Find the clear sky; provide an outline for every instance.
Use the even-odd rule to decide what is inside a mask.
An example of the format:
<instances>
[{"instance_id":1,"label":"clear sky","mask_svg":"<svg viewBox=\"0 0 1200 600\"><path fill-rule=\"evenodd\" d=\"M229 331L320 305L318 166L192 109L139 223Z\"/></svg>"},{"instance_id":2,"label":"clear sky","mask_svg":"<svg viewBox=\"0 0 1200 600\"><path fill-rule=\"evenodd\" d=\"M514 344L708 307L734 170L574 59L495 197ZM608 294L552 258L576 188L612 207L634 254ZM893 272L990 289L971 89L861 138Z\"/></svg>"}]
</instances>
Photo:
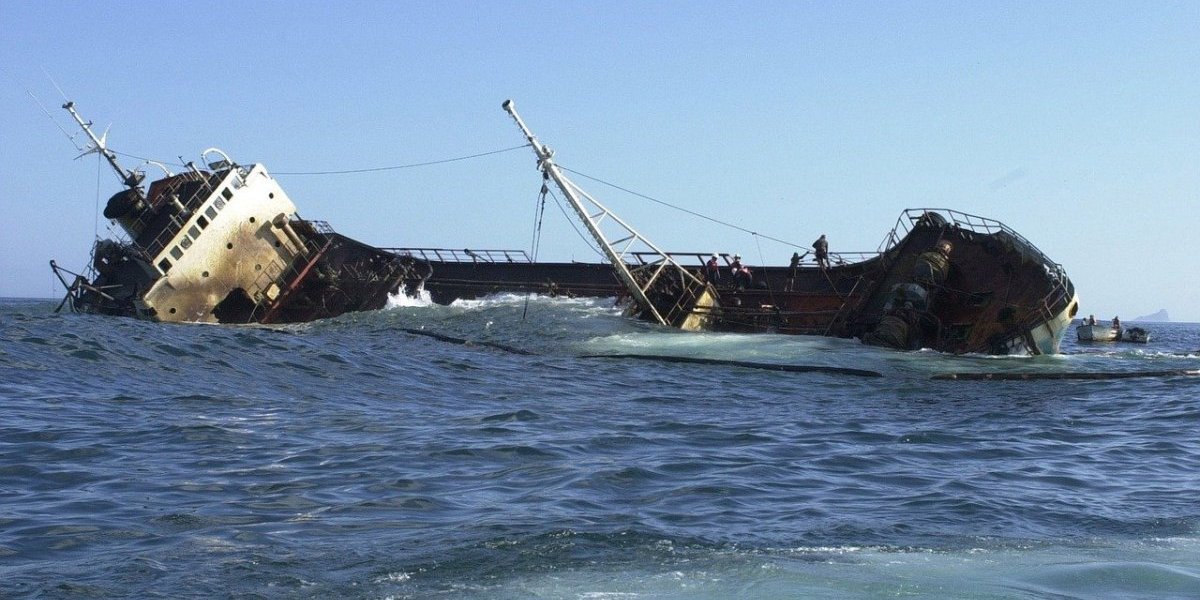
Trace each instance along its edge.
<instances>
[{"instance_id":1,"label":"clear sky","mask_svg":"<svg viewBox=\"0 0 1200 600\"><path fill-rule=\"evenodd\" d=\"M1004 221L1061 264L1076 283L1084 313L1129 319L1165 308L1175 321L1200 321L1200 2L505 2L73 2L0 0L0 296L60 296L48 260L79 270L86 264L102 204L121 185L93 156L82 159L54 123L75 131L52 79L120 152L176 164L216 145L241 163L261 162L279 178L305 218L327 220L340 232L375 245L530 249L539 176L529 148L428 167L349 175L285 175L411 164L510 148L524 141L499 104L509 97L563 166L802 247L825 232L834 251L874 251L905 207L945 207ZM700 220L580 178L581 184L659 245L674 250L740 252L751 263L785 264L793 248ZM543 228L542 259L597 260L557 209L550 208ZM52 112L50 121L30 93Z\"/></svg>"}]
</instances>

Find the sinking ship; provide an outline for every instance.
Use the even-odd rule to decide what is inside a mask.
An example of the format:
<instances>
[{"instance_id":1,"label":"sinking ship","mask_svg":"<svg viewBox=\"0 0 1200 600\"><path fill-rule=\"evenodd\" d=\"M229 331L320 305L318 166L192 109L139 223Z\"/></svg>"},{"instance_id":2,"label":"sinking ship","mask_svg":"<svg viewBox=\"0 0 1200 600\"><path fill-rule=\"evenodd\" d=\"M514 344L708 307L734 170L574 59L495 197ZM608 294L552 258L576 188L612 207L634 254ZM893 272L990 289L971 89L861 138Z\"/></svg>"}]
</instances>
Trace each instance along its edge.
<instances>
[{"instance_id":1,"label":"sinking ship","mask_svg":"<svg viewBox=\"0 0 1200 600\"><path fill-rule=\"evenodd\" d=\"M863 343L904 350L926 348L949 353L1054 355L1080 304L1066 271L1014 230L998 221L943 208L906 209L874 253L831 254L819 264L801 262L797 253L787 266L756 267L749 281L734 278L731 256L719 254L719 278L704 274L709 252L664 252L567 177L554 161L553 152L532 134L509 101L503 104L533 149L544 180L558 188L607 261L596 263L548 263L531 261L525 251L418 248L391 248L391 252L423 261L430 269L420 282L435 302L444 303L503 292L602 297L614 296L627 301L629 316L678 329L813 335L860 339Z\"/></svg>"},{"instance_id":2,"label":"sinking ship","mask_svg":"<svg viewBox=\"0 0 1200 600\"><path fill-rule=\"evenodd\" d=\"M68 291L58 309L170 322L234 323L291 323L333 317L347 312L380 309L404 281L419 281L429 267L417 258L391 253L336 233L325 222L301 219L291 199L262 164L240 165L215 147L201 153L204 169L188 163L182 173L173 173L163 164L147 161L165 174L145 186L145 171L124 169L106 143L106 135L97 138L90 123L80 116L71 101L63 105L90 140L86 153L101 153L123 183L124 189L112 195L105 205L103 216L116 224L114 239L96 240L90 262L83 273L72 272L51 261L51 267Z\"/></svg>"}]
</instances>

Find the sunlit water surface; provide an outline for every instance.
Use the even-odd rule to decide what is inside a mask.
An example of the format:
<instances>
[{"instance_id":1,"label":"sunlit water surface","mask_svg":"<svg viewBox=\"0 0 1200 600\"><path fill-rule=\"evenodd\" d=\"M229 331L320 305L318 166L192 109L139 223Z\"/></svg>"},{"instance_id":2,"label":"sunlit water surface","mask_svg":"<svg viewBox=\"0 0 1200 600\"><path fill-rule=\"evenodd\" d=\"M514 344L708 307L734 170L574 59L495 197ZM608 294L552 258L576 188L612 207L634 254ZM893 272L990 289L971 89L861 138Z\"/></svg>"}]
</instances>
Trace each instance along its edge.
<instances>
[{"instance_id":1,"label":"sunlit water surface","mask_svg":"<svg viewBox=\"0 0 1200 600\"><path fill-rule=\"evenodd\" d=\"M54 314L52 301L0 300L0 597L137 597L576 599L828 598L1198 598L1200 590L1200 377L1183 375L1107 380L943 381L930 378L943 373L1129 373L1200 370L1200 324L1150 324L1152 343L1082 346L1068 337L1062 356L1023 358L901 353L864 347L852 340L762 335L684 334L624 320L608 301L508 296L444 307L399 300L386 310L298 326L246 327L156 324L117 318ZM593 355L668 356L871 370L879 377L597 357Z\"/></svg>"}]
</instances>

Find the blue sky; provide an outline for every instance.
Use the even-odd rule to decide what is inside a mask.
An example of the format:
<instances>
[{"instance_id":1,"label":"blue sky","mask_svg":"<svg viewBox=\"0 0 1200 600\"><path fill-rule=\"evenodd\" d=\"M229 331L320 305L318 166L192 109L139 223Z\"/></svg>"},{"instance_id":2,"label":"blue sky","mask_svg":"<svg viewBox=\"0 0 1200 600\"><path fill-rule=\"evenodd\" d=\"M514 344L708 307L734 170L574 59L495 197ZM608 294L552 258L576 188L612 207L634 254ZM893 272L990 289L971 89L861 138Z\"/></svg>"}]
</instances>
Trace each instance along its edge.
<instances>
[{"instance_id":1,"label":"blue sky","mask_svg":"<svg viewBox=\"0 0 1200 600\"><path fill-rule=\"evenodd\" d=\"M59 296L47 261L82 269L97 227L97 205L121 187L115 177L78 153L28 93L37 96L63 128L72 124L49 74L89 120L109 129L109 144L118 151L173 163L216 145L241 163L261 162L278 177L305 217L326 220L341 232L374 245L529 249L539 177L528 149L428 167L352 175L284 175L411 164L513 147L523 140L499 104L511 97L534 132L556 151L560 164L676 205L805 247L825 232L834 251L874 251L905 207L947 207L1004 221L1062 264L1077 285L1084 313L1129 318L1166 308L1174 320L1200 321L1200 2L757 2L741 4L681 2L244 2L162 3L0 2L0 296ZM752 263L784 264L793 248L691 217L582 179L580 183L663 248L740 253ZM541 257L560 260L596 259L558 210L550 209L544 226Z\"/></svg>"}]
</instances>

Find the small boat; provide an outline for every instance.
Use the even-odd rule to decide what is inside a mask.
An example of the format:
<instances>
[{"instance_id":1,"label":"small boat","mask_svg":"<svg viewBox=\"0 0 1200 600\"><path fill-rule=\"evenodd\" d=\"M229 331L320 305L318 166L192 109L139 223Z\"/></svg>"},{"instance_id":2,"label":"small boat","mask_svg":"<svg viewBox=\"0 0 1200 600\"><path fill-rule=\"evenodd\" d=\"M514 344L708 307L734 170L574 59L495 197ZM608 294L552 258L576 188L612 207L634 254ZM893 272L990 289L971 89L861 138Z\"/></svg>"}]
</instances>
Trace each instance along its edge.
<instances>
[{"instance_id":1,"label":"small boat","mask_svg":"<svg viewBox=\"0 0 1200 600\"><path fill-rule=\"evenodd\" d=\"M1078 340L1086 342L1112 342L1122 339L1122 330L1108 324L1100 325L1092 325L1084 324L1077 327Z\"/></svg>"},{"instance_id":2,"label":"small boat","mask_svg":"<svg viewBox=\"0 0 1200 600\"><path fill-rule=\"evenodd\" d=\"M216 147L202 152L203 169L187 162L182 173L172 173L164 164L146 161L164 171L164 177L144 186L145 172L122 167L106 144L106 135L98 137L69 101L64 106L91 141L86 153L101 153L126 187L109 198L103 215L119 226L114 239L96 240L89 267L80 275L50 261L51 268L68 290L59 310L68 304L72 311L168 322L247 323L293 323L337 316L344 313L382 308L403 282L421 280L429 266L418 258L397 255L338 234L326 222L301 219L294 204L262 164L239 165ZM209 154L221 159L208 163Z\"/></svg>"},{"instance_id":3,"label":"small boat","mask_svg":"<svg viewBox=\"0 0 1200 600\"><path fill-rule=\"evenodd\" d=\"M1121 339L1121 341L1137 343L1148 343L1150 339L1150 332L1141 327L1131 327L1123 332Z\"/></svg>"}]
</instances>

